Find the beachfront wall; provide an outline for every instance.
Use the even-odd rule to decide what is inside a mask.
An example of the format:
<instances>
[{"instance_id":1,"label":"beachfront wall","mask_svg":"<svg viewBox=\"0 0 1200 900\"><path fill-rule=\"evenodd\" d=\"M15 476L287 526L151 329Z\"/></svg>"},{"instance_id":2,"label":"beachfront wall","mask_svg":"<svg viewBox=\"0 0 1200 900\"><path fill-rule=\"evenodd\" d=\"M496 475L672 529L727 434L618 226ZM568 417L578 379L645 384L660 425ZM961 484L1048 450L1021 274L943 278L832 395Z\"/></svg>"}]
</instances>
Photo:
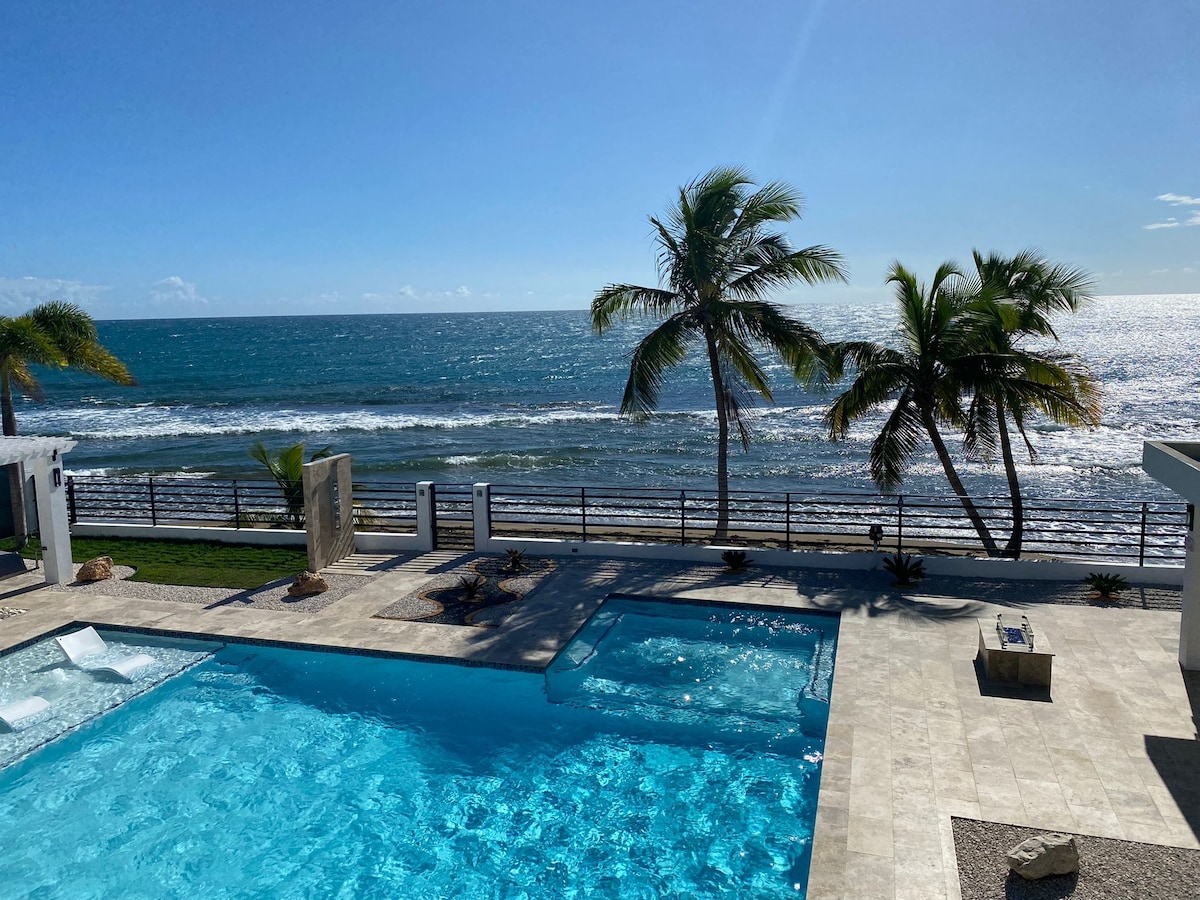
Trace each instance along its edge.
<instances>
[{"instance_id":1,"label":"beachfront wall","mask_svg":"<svg viewBox=\"0 0 1200 900\"><path fill-rule=\"evenodd\" d=\"M715 562L727 548L749 549L761 564L856 569L879 568L883 552L901 550L922 555L929 573L998 578L1077 580L1091 572L1116 572L1142 584L1180 584L1187 522L1186 504L1104 501L1027 501L1026 560L975 559L977 540L954 498L750 493L734 493L729 538L716 539L713 492L619 488L420 484L355 484L355 549L370 552L423 552L433 549L457 549L491 553L518 548L541 554L582 555ZM304 545L304 532L267 527L279 494L273 483L151 480L72 479L72 517L74 533L220 540L225 542ZM999 534L1006 510L985 497L981 501ZM867 533L874 524L884 528L884 538L875 551Z\"/></svg>"}]
</instances>

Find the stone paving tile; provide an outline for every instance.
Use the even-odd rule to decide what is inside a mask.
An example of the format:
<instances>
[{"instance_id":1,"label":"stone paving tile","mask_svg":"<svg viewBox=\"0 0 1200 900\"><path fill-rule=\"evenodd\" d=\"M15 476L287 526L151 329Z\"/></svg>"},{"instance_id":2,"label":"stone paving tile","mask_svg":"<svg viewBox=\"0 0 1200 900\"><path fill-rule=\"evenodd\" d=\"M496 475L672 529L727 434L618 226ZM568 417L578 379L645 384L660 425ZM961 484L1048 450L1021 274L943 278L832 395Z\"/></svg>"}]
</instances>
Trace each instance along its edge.
<instances>
[{"instance_id":1,"label":"stone paving tile","mask_svg":"<svg viewBox=\"0 0 1200 900\"><path fill-rule=\"evenodd\" d=\"M1020 825L1060 828L1105 836L1192 846L1197 842L1175 800L1180 787L1163 784L1163 758L1175 752L1180 770L1194 757L1195 727L1169 637L1178 630L1178 613L1074 607L1059 619L1059 608L1037 608L1035 621L1058 653L1051 703L981 695L973 661L977 628L974 619L933 623L941 638L926 637L919 652L907 638L913 627L885 615L843 614L842 636L853 634L856 666L836 669L831 729L853 728L853 741L837 744L838 752L852 753L850 808L867 823L872 801L854 792L885 783L880 758L891 758L893 893L888 895L880 869L880 846L857 834L854 843L818 828L814 845L830 870L842 873L841 893L822 880L828 896L871 898L887 896L958 897L950 814ZM1186 739L1187 747L1170 746L1151 760L1146 735ZM915 706L913 684L920 670L924 707ZM836 703L843 686L857 698L850 703ZM1113 623L1129 640L1110 641ZM931 888L931 875L939 870L944 879ZM930 761L928 779L923 770L926 755ZM931 780L935 803L927 803ZM926 735L914 737L922 721ZM940 845L941 861L930 851Z\"/></svg>"}]
</instances>

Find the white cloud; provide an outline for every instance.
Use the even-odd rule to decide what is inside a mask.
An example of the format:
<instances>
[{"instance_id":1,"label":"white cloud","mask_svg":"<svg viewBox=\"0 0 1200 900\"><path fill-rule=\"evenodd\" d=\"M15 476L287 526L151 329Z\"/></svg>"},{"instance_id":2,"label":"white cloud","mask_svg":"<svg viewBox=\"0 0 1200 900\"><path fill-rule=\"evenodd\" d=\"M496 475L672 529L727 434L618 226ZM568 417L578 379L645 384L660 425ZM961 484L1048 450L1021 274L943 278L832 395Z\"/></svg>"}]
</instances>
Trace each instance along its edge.
<instances>
[{"instance_id":1,"label":"white cloud","mask_svg":"<svg viewBox=\"0 0 1200 900\"><path fill-rule=\"evenodd\" d=\"M1168 217L1165 221L1148 224L1143 226L1143 230L1150 230L1169 229L1184 226L1200 226L1200 211L1190 212L1189 218L1181 222L1177 217ZM1200 206L1200 198L1172 193L1159 194L1155 199L1169 204L1174 207Z\"/></svg>"},{"instance_id":2,"label":"white cloud","mask_svg":"<svg viewBox=\"0 0 1200 900\"><path fill-rule=\"evenodd\" d=\"M375 303L384 303L389 301L410 302L414 301L447 300L465 300L476 296L469 287L462 285L453 290L432 291L415 289L411 284L406 284L394 293L366 292L361 295L363 300ZM490 294L483 294L484 297L493 297L498 295Z\"/></svg>"},{"instance_id":3,"label":"white cloud","mask_svg":"<svg viewBox=\"0 0 1200 900\"><path fill-rule=\"evenodd\" d=\"M1173 206L1200 206L1200 197L1194 197L1170 193L1164 193L1156 197L1157 200L1166 202Z\"/></svg>"},{"instance_id":4,"label":"white cloud","mask_svg":"<svg viewBox=\"0 0 1200 900\"><path fill-rule=\"evenodd\" d=\"M194 283L185 282L180 276L168 276L152 285L149 294L149 300L157 304L176 305L190 305L203 306L208 304L208 298L199 294ZM189 314L188 309L175 309L174 313L185 316Z\"/></svg>"},{"instance_id":5,"label":"white cloud","mask_svg":"<svg viewBox=\"0 0 1200 900\"><path fill-rule=\"evenodd\" d=\"M28 276L17 278L0 277L0 314L20 314L32 307L50 301L66 301L85 307L94 301L107 287L87 284L81 282L62 279L51 279Z\"/></svg>"}]
</instances>

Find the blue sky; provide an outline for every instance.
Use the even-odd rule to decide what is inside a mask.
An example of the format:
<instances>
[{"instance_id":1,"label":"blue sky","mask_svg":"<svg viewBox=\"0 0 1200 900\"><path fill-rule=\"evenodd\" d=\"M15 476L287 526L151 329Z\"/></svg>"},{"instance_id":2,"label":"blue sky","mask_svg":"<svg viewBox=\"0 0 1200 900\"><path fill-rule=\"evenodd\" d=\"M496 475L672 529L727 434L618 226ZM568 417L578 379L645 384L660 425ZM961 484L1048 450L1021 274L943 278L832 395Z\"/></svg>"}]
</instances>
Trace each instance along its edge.
<instances>
[{"instance_id":1,"label":"blue sky","mask_svg":"<svg viewBox=\"0 0 1200 900\"><path fill-rule=\"evenodd\" d=\"M0 314L55 297L77 300L101 319L160 316L577 308L608 281L655 281L648 215L663 212L678 186L716 165L746 165L757 179L790 182L808 198L804 219L788 228L796 245L828 244L846 256L850 285L798 289L779 300L886 299L883 274L893 258L926 273L945 258L967 259L972 247L1013 251L1029 245L1093 272L1105 294L1200 292L1200 6L1195 0L1008 2L693 2L173 3L5 4L0 14Z\"/></svg>"}]
</instances>

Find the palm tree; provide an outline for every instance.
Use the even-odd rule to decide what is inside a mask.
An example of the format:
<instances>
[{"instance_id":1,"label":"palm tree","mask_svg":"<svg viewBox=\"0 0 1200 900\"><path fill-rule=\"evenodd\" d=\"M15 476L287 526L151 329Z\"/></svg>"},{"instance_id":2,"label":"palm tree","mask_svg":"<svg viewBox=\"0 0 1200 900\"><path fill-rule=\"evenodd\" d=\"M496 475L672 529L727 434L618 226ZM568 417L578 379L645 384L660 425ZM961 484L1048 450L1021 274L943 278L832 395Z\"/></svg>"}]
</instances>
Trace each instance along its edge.
<instances>
[{"instance_id":1,"label":"palm tree","mask_svg":"<svg viewBox=\"0 0 1200 900\"><path fill-rule=\"evenodd\" d=\"M957 287L963 276L953 263L942 263L928 287L897 261L889 271L888 283L893 284L900 309L901 350L866 341L841 342L830 347L831 376L838 377L848 362L856 371L850 386L836 398L825 418L831 439L844 438L853 422L878 407L893 402L892 410L870 448L869 472L881 490L892 491L899 485L924 436L930 441L948 480L989 556L998 555L996 542L959 476L941 432L941 424L963 430L968 422L962 399L965 383L978 383L977 371L982 350L979 332L965 315L967 298Z\"/></svg>"},{"instance_id":2,"label":"palm tree","mask_svg":"<svg viewBox=\"0 0 1200 900\"><path fill-rule=\"evenodd\" d=\"M18 435L13 400L13 387L35 399L41 399L43 392L31 369L32 364L54 368L71 368L123 385L137 384L122 362L100 344L95 324L90 315L74 304L53 300L41 305L18 317L0 316L0 409L5 437Z\"/></svg>"},{"instance_id":3,"label":"palm tree","mask_svg":"<svg viewBox=\"0 0 1200 900\"><path fill-rule=\"evenodd\" d=\"M967 452L985 458L993 456L998 445L1010 496L1013 526L1003 554L1017 559L1021 553L1024 528L1024 502L1013 453L1009 419L1022 439L1031 460L1037 457L1026 426L1030 412L1039 413L1055 423L1071 426L1096 426L1100 418L1100 389L1095 377L1077 355L1061 351L1029 349L1023 343L1029 337L1058 340L1050 319L1054 313L1075 312L1091 299L1089 277L1081 270L1053 264L1035 250L1025 250L1013 257L974 252L975 272L969 313L987 345L976 373L981 377L971 387L972 397L965 433Z\"/></svg>"},{"instance_id":4,"label":"palm tree","mask_svg":"<svg viewBox=\"0 0 1200 900\"><path fill-rule=\"evenodd\" d=\"M90 315L74 304L60 301L52 301L40 305L19 317L0 316L0 416L4 436L17 436L13 394L14 388L35 399L40 399L43 393L31 367L38 365L53 368L72 368L125 386L136 383L124 364L100 343L96 326ZM19 464L7 466L15 532L18 544L23 544L25 539L24 486Z\"/></svg>"},{"instance_id":5,"label":"palm tree","mask_svg":"<svg viewBox=\"0 0 1200 900\"><path fill-rule=\"evenodd\" d=\"M266 467L280 489L285 505L284 523L295 529L302 529L304 525L304 512L303 472L305 443L300 442L291 446L270 451L262 441L257 441L250 448L249 455ZM332 456L332 446L327 446L313 452L307 461L311 462Z\"/></svg>"},{"instance_id":6,"label":"palm tree","mask_svg":"<svg viewBox=\"0 0 1200 900\"><path fill-rule=\"evenodd\" d=\"M846 280L840 255L823 245L794 250L787 238L770 226L801 217L802 196L784 184L771 182L758 190L745 172L735 168L717 168L680 189L677 203L664 220L651 217L658 249L659 288L610 283L596 295L591 306L593 330L602 334L617 320L646 317L663 319L634 349L621 407L623 414L642 421L655 409L667 371L684 361L693 345L703 346L713 387L718 426L717 471L718 504L716 537L727 536L729 519L728 451L730 425L736 428L744 448L748 448L750 432L747 414L754 392L771 402L772 396L766 376L754 351L759 347L772 351L800 378L812 382L823 376L824 341L815 330L788 315L782 307L763 298L772 290L800 282L815 283Z\"/></svg>"}]
</instances>

